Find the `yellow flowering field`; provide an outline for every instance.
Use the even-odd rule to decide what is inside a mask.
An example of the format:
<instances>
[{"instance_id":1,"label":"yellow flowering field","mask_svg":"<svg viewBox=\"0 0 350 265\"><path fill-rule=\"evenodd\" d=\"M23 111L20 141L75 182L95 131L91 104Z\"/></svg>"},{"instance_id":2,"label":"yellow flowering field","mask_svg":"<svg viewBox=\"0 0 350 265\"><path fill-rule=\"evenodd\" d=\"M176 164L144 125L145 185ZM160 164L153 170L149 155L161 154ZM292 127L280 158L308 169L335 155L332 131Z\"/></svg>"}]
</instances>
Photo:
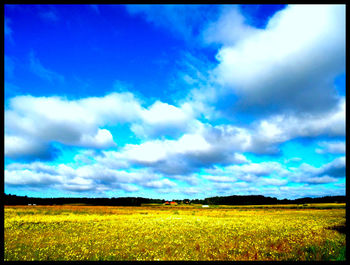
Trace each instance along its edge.
<instances>
[{"instance_id":1,"label":"yellow flowering field","mask_svg":"<svg viewBox=\"0 0 350 265\"><path fill-rule=\"evenodd\" d=\"M4 261L22 260L139 260L268 260L345 260L346 235L338 229L345 226L345 205L341 207L298 208L278 207L218 207L208 208L172 206L111 207L107 206L4 206Z\"/></svg>"}]
</instances>

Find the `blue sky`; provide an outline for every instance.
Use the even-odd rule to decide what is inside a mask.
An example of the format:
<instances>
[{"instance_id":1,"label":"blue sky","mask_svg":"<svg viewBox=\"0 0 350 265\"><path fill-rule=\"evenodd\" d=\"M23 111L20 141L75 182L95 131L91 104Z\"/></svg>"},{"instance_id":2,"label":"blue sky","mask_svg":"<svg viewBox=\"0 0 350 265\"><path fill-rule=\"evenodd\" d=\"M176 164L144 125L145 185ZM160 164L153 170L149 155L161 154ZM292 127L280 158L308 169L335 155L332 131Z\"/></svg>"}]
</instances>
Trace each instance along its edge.
<instances>
[{"instance_id":1,"label":"blue sky","mask_svg":"<svg viewBox=\"0 0 350 265\"><path fill-rule=\"evenodd\" d=\"M286 198L314 197L345 194L345 5L80 5L5 5L4 35L5 55L4 60L5 132L5 193L42 197L118 197L133 196L153 198L176 199L249 194Z\"/></svg>"}]
</instances>

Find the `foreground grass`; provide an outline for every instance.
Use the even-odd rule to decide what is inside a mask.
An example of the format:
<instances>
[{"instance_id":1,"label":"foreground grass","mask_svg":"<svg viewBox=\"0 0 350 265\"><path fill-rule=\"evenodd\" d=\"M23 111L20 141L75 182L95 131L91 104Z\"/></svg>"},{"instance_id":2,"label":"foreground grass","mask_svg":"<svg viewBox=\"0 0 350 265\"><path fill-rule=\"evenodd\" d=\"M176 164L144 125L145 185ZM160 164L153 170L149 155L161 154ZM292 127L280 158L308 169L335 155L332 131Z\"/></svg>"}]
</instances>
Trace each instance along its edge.
<instances>
[{"instance_id":1,"label":"foreground grass","mask_svg":"<svg viewBox=\"0 0 350 265\"><path fill-rule=\"evenodd\" d=\"M321 209L260 208L246 207L205 209L188 207L127 207L73 206L5 206L4 238L5 247L4 260L15 260L345 260L346 237L336 229L345 225L345 209Z\"/></svg>"}]
</instances>

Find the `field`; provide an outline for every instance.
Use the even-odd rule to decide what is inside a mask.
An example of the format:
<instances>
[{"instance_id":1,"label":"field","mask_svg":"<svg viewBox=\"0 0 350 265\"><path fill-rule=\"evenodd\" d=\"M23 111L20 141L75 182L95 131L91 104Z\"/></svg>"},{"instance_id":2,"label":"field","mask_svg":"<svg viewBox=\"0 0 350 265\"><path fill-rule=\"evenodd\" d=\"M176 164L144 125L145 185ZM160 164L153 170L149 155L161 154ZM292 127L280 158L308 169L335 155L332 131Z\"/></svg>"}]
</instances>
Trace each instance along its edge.
<instances>
[{"instance_id":1,"label":"field","mask_svg":"<svg viewBox=\"0 0 350 265\"><path fill-rule=\"evenodd\" d=\"M56 206L4 206L4 261L22 260L265 260L345 260L346 235L344 231L345 221L345 204L318 205L244 206L220 206L205 208L193 206L158 206L152 205L137 207L81 206L76 205Z\"/></svg>"}]
</instances>

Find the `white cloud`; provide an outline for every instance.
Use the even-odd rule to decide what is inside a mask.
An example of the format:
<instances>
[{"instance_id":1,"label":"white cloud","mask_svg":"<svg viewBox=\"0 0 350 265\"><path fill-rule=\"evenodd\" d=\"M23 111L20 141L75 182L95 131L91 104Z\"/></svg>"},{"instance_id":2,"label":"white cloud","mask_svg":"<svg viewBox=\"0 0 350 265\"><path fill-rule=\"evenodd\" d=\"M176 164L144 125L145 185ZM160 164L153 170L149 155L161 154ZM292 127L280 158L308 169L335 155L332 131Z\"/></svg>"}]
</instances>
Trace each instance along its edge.
<instances>
[{"instance_id":1,"label":"white cloud","mask_svg":"<svg viewBox=\"0 0 350 265\"><path fill-rule=\"evenodd\" d=\"M141 184L145 187L160 189L172 187L178 186L177 185L176 183L169 180L170 179L164 178L166 179L156 180L152 180L154 181L147 182L143 184Z\"/></svg>"},{"instance_id":2,"label":"white cloud","mask_svg":"<svg viewBox=\"0 0 350 265\"><path fill-rule=\"evenodd\" d=\"M99 128L103 126L132 121L139 118L141 110L141 106L131 93L113 93L102 97L93 97L74 100L70 100L59 97L46 97L18 96L10 99L9 108L5 110L5 141L7 141L7 145L5 145L5 152L14 156L17 150L18 154L25 153L29 155L31 149L34 157L37 149L46 149L51 141L56 141L66 145L99 148L104 148L115 146L111 133L107 129ZM23 145L22 147L18 144L20 140ZM26 145L24 139L28 142Z\"/></svg>"},{"instance_id":3,"label":"white cloud","mask_svg":"<svg viewBox=\"0 0 350 265\"><path fill-rule=\"evenodd\" d=\"M337 154L345 154L346 150L346 147L345 142L337 141L323 141L319 143L319 146L322 148L317 148L315 151L318 153L322 154L326 153Z\"/></svg>"},{"instance_id":4,"label":"white cloud","mask_svg":"<svg viewBox=\"0 0 350 265\"><path fill-rule=\"evenodd\" d=\"M271 178L260 178L259 181L265 185L279 186L283 186L287 184L288 182L289 181L285 179Z\"/></svg>"},{"instance_id":5,"label":"white cloud","mask_svg":"<svg viewBox=\"0 0 350 265\"><path fill-rule=\"evenodd\" d=\"M236 180L236 178L227 176L216 176L206 175L201 176L208 180L215 182L235 182Z\"/></svg>"},{"instance_id":6,"label":"white cloud","mask_svg":"<svg viewBox=\"0 0 350 265\"><path fill-rule=\"evenodd\" d=\"M29 159L32 157L45 160L54 158L56 150L48 144L44 142L38 141L34 141L29 138L18 136L6 135L5 133L4 146L5 152L5 156L15 159L20 158Z\"/></svg>"},{"instance_id":7,"label":"white cloud","mask_svg":"<svg viewBox=\"0 0 350 265\"><path fill-rule=\"evenodd\" d=\"M219 167L215 166L211 168L204 170L211 175L207 176L203 176L207 179L216 182L234 182L235 187L242 185L244 186L249 184L241 184L244 183L254 183L255 186L266 185L284 185L288 182L282 178L289 175L289 171L283 167L277 162L268 162L254 163L250 162L240 165L231 165L224 167Z\"/></svg>"},{"instance_id":8,"label":"white cloud","mask_svg":"<svg viewBox=\"0 0 350 265\"><path fill-rule=\"evenodd\" d=\"M47 145L52 141L56 141L65 145L78 146L92 148L108 148L116 145L110 131L103 127L107 125L110 126L123 123L129 123L131 130L141 137L152 138L167 135L179 136L186 131L193 131L197 130L201 123L194 119L192 108L185 103L178 107L157 101L147 108L143 108L138 100L130 92L123 92L121 93L113 93L100 97L93 97L71 100L61 97L47 97L17 96L9 100L9 108L5 110L5 130L8 136L13 136L25 138L37 143L41 142Z\"/></svg>"},{"instance_id":9,"label":"white cloud","mask_svg":"<svg viewBox=\"0 0 350 265\"><path fill-rule=\"evenodd\" d=\"M167 150L166 143L172 141L168 140L167 140L165 144L162 141L158 140L153 140L155 141L151 141L143 143L139 145L127 144L124 148L123 156L132 161L134 161L144 163L156 162L157 161L165 158L167 154Z\"/></svg>"},{"instance_id":10,"label":"white cloud","mask_svg":"<svg viewBox=\"0 0 350 265\"><path fill-rule=\"evenodd\" d=\"M346 176L346 171L345 173L346 165L345 156L339 157L330 162L319 167L315 167L305 163L301 164L299 168L294 169L290 174L289 179L294 182L300 183L321 184L334 182Z\"/></svg>"},{"instance_id":11,"label":"white cloud","mask_svg":"<svg viewBox=\"0 0 350 265\"><path fill-rule=\"evenodd\" d=\"M135 123L131 126L131 130L137 135L146 138L151 137L151 138L155 137L168 135L173 136L178 136L182 133L191 129L196 126L192 109L187 105L189 104L184 104L180 107L173 106L159 101L157 101L146 109L142 109L140 116L140 122Z\"/></svg>"},{"instance_id":12,"label":"white cloud","mask_svg":"<svg viewBox=\"0 0 350 265\"><path fill-rule=\"evenodd\" d=\"M89 164L93 163L95 159L94 156L98 156L98 154L94 151L96 150L90 149L84 149L84 150L77 151L79 152L73 157L74 161L78 164Z\"/></svg>"},{"instance_id":13,"label":"white cloud","mask_svg":"<svg viewBox=\"0 0 350 265\"><path fill-rule=\"evenodd\" d=\"M253 34L257 34L260 30L250 26L245 23L245 18L240 12L238 6L234 5L226 6L221 8L221 13L219 19L216 21L210 22L207 26L202 32L203 40L206 44L215 43L222 44L226 46L235 44L237 41L241 41L246 38Z\"/></svg>"},{"instance_id":14,"label":"white cloud","mask_svg":"<svg viewBox=\"0 0 350 265\"><path fill-rule=\"evenodd\" d=\"M264 111L286 110L296 112L318 112L328 110L336 104L338 98L333 86L333 81L335 77L345 71L345 5L291 5L276 13L270 20L265 30L255 31L245 38L239 40L233 45L226 45L219 50L217 57L219 65L213 72L217 82L239 96L238 106L244 110L251 110L258 106L265 106ZM228 28L226 32L228 43L237 33ZM220 32L220 36L226 35Z\"/></svg>"},{"instance_id":15,"label":"white cloud","mask_svg":"<svg viewBox=\"0 0 350 265\"><path fill-rule=\"evenodd\" d=\"M56 175L58 174L56 169L55 168L55 167L48 165L42 162L37 161L29 164L17 163L12 163L7 166L7 170L10 171L25 169L37 172L50 174L51 175Z\"/></svg>"},{"instance_id":16,"label":"white cloud","mask_svg":"<svg viewBox=\"0 0 350 265\"><path fill-rule=\"evenodd\" d=\"M69 185L77 185L81 186L85 188L86 187L91 187L93 185L93 181L92 179L88 179L80 177L76 177L72 179L71 179L66 183Z\"/></svg>"},{"instance_id":17,"label":"white cloud","mask_svg":"<svg viewBox=\"0 0 350 265\"><path fill-rule=\"evenodd\" d=\"M277 145L280 143L299 137L308 137L327 136L331 137L338 136L345 136L345 99L343 99L339 102L337 107L323 114L293 115L275 115L268 118L260 120L254 123L251 133L253 137L252 138L250 150L254 151L258 153L271 152L271 153L278 152Z\"/></svg>"},{"instance_id":18,"label":"white cloud","mask_svg":"<svg viewBox=\"0 0 350 265\"><path fill-rule=\"evenodd\" d=\"M235 165L227 167L228 170L239 173L248 174L253 174L257 176L266 176L274 172L279 172L281 169L281 165L277 162L264 162L260 163L249 163L241 165Z\"/></svg>"},{"instance_id":19,"label":"white cloud","mask_svg":"<svg viewBox=\"0 0 350 265\"><path fill-rule=\"evenodd\" d=\"M85 110L90 117L93 117L95 122L99 122L100 119L102 123L111 122L131 122L136 120L140 117L142 108L139 101L132 93L128 92L124 92L120 93L111 93L102 97L93 97L85 98L81 99L76 102Z\"/></svg>"},{"instance_id":20,"label":"white cloud","mask_svg":"<svg viewBox=\"0 0 350 265\"><path fill-rule=\"evenodd\" d=\"M25 186L48 187L59 183L62 181L62 177L60 176L51 175L51 174L43 172L35 172L31 170L25 169L23 170L5 170L4 175L4 181L7 185L18 186Z\"/></svg>"},{"instance_id":21,"label":"white cloud","mask_svg":"<svg viewBox=\"0 0 350 265\"><path fill-rule=\"evenodd\" d=\"M308 180L304 181L310 184L323 184L327 183L336 182L337 180L336 178L330 177L326 175L325 176L315 177L311 177L306 179Z\"/></svg>"},{"instance_id":22,"label":"white cloud","mask_svg":"<svg viewBox=\"0 0 350 265\"><path fill-rule=\"evenodd\" d=\"M87 147L94 147L101 148L115 146L116 144L114 143L112 134L107 130L105 129L98 129L98 131L96 135L95 136L89 135L82 135L80 142L80 145Z\"/></svg>"},{"instance_id":23,"label":"white cloud","mask_svg":"<svg viewBox=\"0 0 350 265\"><path fill-rule=\"evenodd\" d=\"M198 123L191 133L186 133L177 140L158 140L160 139L146 141L140 144L128 144L118 152L110 153L105 153L112 156L110 161L124 161L150 167L159 172L172 175L183 174L187 174L196 170L201 167L208 167L215 164L236 163L244 163L249 162L240 152L270 153L274 153L278 152L278 144L288 140L300 137L315 137L320 135L337 136L345 134L345 101L342 101L337 110L332 110L326 115L310 115L302 117L281 115L278 115L253 123L250 128L243 128L230 125L222 125L212 126L209 124L203 124L195 120ZM246 179L250 172L247 172Z\"/></svg>"},{"instance_id":24,"label":"white cloud","mask_svg":"<svg viewBox=\"0 0 350 265\"><path fill-rule=\"evenodd\" d=\"M174 124L186 122L188 119L188 115L187 115L180 109L166 103L163 103L159 101L157 101L152 105L150 106L148 110L144 110L141 115L144 122L145 122L152 125L156 124L171 123L176 123Z\"/></svg>"},{"instance_id":25,"label":"white cloud","mask_svg":"<svg viewBox=\"0 0 350 265\"><path fill-rule=\"evenodd\" d=\"M129 144L124 147L117 156L119 159L123 158L130 162L148 166L160 172L172 175L181 174L187 174L196 170L200 167L207 167L215 164L236 163L244 163L248 161L240 152L268 153L266 154L278 152L278 145L283 142L299 137L315 137L320 135L337 136L345 134L345 101L341 101L339 105L338 109L332 110L325 115L309 115L305 116L285 115L278 115L258 121L252 124L250 128L245 128L229 125L222 125L212 126L209 124L202 124L198 122L196 129L191 133L184 134L177 140L155 140L147 141L138 145ZM247 179L250 172L246 172Z\"/></svg>"},{"instance_id":26,"label":"white cloud","mask_svg":"<svg viewBox=\"0 0 350 265\"><path fill-rule=\"evenodd\" d=\"M128 192L133 192L138 191L140 190L137 186L129 184L120 184L121 189Z\"/></svg>"},{"instance_id":27,"label":"white cloud","mask_svg":"<svg viewBox=\"0 0 350 265\"><path fill-rule=\"evenodd\" d=\"M87 158L93 159L98 163L103 166L112 169L126 169L130 167L130 165L127 160L123 159L119 152L113 151L102 151L100 155L91 155Z\"/></svg>"},{"instance_id":28,"label":"white cloud","mask_svg":"<svg viewBox=\"0 0 350 265\"><path fill-rule=\"evenodd\" d=\"M198 170L201 167L207 167L217 163L221 164L234 163L243 163L248 160L241 154L235 152L230 146L217 144L215 140L203 134L204 126L194 134L185 134L177 140L157 140L147 141L138 145L128 144L118 153L114 153L116 159L125 159L132 163L150 167L154 169L155 171L171 175L186 175Z\"/></svg>"},{"instance_id":29,"label":"white cloud","mask_svg":"<svg viewBox=\"0 0 350 265\"><path fill-rule=\"evenodd\" d=\"M65 190L81 192L85 191L100 192L111 190L123 190L130 192L139 190L138 185L151 188L168 188L175 187L176 183L166 179L162 179L160 175L153 174L143 169L116 170L108 168L98 163L88 164L90 165L66 164L50 165L40 162L26 163L28 164L13 163L7 166L5 173L5 185L20 187L42 187L40 186L52 187L61 190Z\"/></svg>"},{"instance_id":30,"label":"white cloud","mask_svg":"<svg viewBox=\"0 0 350 265\"><path fill-rule=\"evenodd\" d=\"M201 135L197 134L185 134L177 140L157 140L147 141L139 145L128 144L123 148L122 152L122 156L129 160L130 160L142 163L150 163L155 162L166 159L170 156L176 154L203 153L207 152L212 147Z\"/></svg>"}]
</instances>

